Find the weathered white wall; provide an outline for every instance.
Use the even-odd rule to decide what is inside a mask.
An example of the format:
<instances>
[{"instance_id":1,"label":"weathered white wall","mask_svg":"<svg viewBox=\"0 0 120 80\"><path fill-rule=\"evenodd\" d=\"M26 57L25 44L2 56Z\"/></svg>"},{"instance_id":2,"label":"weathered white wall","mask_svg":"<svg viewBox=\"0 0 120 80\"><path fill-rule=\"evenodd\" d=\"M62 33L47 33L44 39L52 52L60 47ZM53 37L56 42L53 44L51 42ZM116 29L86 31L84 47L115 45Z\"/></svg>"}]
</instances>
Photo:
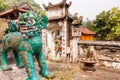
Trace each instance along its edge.
<instances>
[{"instance_id":1,"label":"weathered white wall","mask_svg":"<svg viewBox=\"0 0 120 80\"><path fill-rule=\"evenodd\" d=\"M48 53L49 58L54 58L55 56L55 52L54 47L55 49L54 38L53 40L54 33L52 33L52 31L47 30L47 44L46 48L47 46L50 51L49 55Z\"/></svg>"}]
</instances>

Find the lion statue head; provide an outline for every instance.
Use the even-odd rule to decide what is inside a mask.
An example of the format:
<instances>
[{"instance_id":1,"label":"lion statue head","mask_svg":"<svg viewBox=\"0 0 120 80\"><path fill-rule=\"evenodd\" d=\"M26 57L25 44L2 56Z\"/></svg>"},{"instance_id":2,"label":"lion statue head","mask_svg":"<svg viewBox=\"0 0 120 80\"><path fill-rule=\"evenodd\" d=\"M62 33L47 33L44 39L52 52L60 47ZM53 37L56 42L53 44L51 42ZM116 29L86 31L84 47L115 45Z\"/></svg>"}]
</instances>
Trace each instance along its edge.
<instances>
[{"instance_id":1,"label":"lion statue head","mask_svg":"<svg viewBox=\"0 0 120 80\"><path fill-rule=\"evenodd\" d=\"M38 13L33 11L28 11L28 12L21 14L20 13L19 22L19 31L22 33L27 35L28 36L34 36L38 34L39 34L39 30L43 28L46 28L47 22L48 24L48 19L46 15L41 12L41 14Z\"/></svg>"}]
</instances>

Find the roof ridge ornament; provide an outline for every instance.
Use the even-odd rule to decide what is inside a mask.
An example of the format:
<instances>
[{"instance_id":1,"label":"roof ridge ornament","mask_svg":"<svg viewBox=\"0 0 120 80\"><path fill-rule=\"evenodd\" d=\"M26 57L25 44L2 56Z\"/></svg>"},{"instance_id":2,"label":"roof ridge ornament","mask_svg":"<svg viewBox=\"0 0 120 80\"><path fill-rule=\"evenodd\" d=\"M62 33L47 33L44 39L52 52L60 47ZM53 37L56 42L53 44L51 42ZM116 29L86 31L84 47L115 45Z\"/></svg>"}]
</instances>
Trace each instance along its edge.
<instances>
[{"instance_id":1,"label":"roof ridge ornament","mask_svg":"<svg viewBox=\"0 0 120 80\"><path fill-rule=\"evenodd\" d=\"M44 9L48 10L49 9L53 9L55 7L67 7L67 8L72 4L71 0L67 5L67 1L66 3L67 0L63 0L59 3L55 4L53 4L49 2L47 7L44 3L43 5Z\"/></svg>"},{"instance_id":2,"label":"roof ridge ornament","mask_svg":"<svg viewBox=\"0 0 120 80\"><path fill-rule=\"evenodd\" d=\"M73 20L72 25L75 26L81 25L82 19L83 21L83 16L78 16L78 13L74 13L73 17L72 18Z\"/></svg>"}]
</instances>

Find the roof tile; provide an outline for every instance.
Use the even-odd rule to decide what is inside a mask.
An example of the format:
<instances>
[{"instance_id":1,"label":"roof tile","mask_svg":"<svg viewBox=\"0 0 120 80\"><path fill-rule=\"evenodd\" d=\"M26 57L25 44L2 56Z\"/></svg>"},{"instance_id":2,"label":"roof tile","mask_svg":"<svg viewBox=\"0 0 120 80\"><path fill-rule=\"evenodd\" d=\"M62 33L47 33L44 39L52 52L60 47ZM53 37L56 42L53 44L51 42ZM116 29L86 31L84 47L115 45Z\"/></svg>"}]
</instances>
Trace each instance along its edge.
<instances>
[{"instance_id":1,"label":"roof tile","mask_svg":"<svg viewBox=\"0 0 120 80\"><path fill-rule=\"evenodd\" d=\"M80 31L84 34L94 34L96 33L86 28L82 28L84 27L80 28Z\"/></svg>"}]
</instances>

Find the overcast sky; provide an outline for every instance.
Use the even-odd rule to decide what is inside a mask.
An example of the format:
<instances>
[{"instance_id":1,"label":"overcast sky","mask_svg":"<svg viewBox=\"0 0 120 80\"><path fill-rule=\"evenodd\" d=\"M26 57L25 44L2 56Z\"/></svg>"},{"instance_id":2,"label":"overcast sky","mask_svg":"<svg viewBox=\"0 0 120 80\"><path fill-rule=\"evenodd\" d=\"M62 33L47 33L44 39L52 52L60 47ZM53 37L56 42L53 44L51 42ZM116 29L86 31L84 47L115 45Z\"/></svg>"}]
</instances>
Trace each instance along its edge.
<instances>
[{"instance_id":1,"label":"overcast sky","mask_svg":"<svg viewBox=\"0 0 120 80\"><path fill-rule=\"evenodd\" d=\"M109 10L114 7L118 6L120 9L120 0L67 0L67 2L68 2L72 1L72 5L70 6L69 11L71 14L75 14L73 13L78 12L81 17L82 15L85 21L87 18L91 20L95 19L96 15L97 15L104 10L106 11ZM50 2L54 4L59 3L63 0L34 0L36 3L37 1L38 5L39 3L42 8L44 6L41 4L45 3L43 4L48 5L49 1Z\"/></svg>"}]
</instances>

